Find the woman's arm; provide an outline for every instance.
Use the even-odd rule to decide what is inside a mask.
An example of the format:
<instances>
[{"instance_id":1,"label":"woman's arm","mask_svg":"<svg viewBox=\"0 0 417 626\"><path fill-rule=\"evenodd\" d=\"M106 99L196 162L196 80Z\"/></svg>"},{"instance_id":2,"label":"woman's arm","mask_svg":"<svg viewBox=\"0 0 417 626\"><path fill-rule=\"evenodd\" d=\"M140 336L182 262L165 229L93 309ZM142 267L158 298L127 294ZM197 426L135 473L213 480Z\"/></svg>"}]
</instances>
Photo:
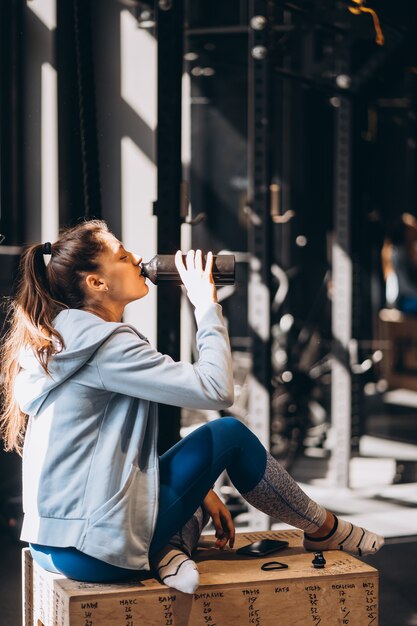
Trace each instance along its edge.
<instances>
[{"instance_id":1,"label":"woman's arm","mask_svg":"<svg viewBox=\"0 0 417 626\"><path fill-rule=\"evenodd\" d=\"M202 409L225 408L233 403L233 377L230 344L220 307L217 303L217 296L212 274L213 257L210 251L207 256L206 268L203 268L201 249L196 252L190 250L186 257L186 264L183 263L181 252L177 252L175 259L177 268L190 300L195 307L195 314L198 326L197 335L197 347L200 355L197 363L175 362L168 356L158 352L128 329L116 333L99 349L96 360L99 374L104 388L115 392L172 405Z\"/></svg>"},{"instance_id":2,"label":"woman's arm","mask_svg":"<svg viewBox=\"0 0 417 626\"><path fill-rule=\"evenodd\" d=\"M197 333L198 361L193 364L182 361L176 362L170 357L159 352L138 336L133 329L125 326L111 336L97 351L95 361L103 388L110 391L144 399L182 407L209 409L225 408L233 403L234 390L232 365L229 340L222 316L220 305L212 303L199 322Z\"/></svg>"}]
</instances>

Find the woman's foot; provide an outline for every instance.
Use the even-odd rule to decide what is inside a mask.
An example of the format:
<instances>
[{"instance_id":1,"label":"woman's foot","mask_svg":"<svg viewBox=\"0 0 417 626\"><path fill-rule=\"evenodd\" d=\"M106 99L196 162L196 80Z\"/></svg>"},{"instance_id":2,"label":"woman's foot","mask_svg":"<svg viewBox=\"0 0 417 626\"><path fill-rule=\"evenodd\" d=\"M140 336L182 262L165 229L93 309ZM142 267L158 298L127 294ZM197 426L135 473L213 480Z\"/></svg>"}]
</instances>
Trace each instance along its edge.
<instances>
[{"instance_id":1,"label":"woman's foot","mask_svg":"<svg viewBox=\"0 0 417 626\"><path fill-rule=\"evenodd\" d=\"M328 512L325 524L315 534L304 534L304 545L305 549L310 551L325 550L344 550L352 554L359 556L363 556L376 553L384 544L384 538L377 534L339 518Z\"/></svg>"},{"instance_id":2,"label":"woman's foot","mask_svg":"<svg viewBox=\"0 0 417 626\"><path fill-rule=\"evenodd\" d=\"M199 506L193 515L188 521L176 534L172 536L167 546L156 555L152 560L153 567L157 572L160 580L168 586L183 592L191 594L195 592L199 584L199 574L197 566L191 557L192 552L196 547L201 536L202 530L209 520L209 517L203 506Z\"/></svg>"},{"instance_id":3,"label":"woman's foot","mask_svg":"<svg viewBox=\"0 0 417 626\"><path fill-rule=\"evenodd\" d=\"M199 586L199 572L196 564L187 554L169 543L156 557L153 561L153 567L157 573L161 581L168 586L184 593L193 594Z\"/></svg>"}]
</instances>

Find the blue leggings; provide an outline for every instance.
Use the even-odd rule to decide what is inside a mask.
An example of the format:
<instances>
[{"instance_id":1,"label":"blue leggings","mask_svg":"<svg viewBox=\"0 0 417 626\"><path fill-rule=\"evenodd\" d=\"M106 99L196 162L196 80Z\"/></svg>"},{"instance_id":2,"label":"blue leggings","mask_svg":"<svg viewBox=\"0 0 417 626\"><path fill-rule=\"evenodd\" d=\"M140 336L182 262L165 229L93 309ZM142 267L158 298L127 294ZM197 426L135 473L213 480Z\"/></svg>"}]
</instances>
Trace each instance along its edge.
<instances>
[{"instance_id":1,"label":"blue leggings","mask_svg":"<svg viewBox=\"0 0 417 626\"><path fill-rule=\"evenodd\" d=\"M266 462L266 451L258 439L242 422L230 417L215 420L202 426L180 441L159 458L160 480L159 509L157 521L149 552L150 558L169 542L170 538L184 526L199 506L221 473L226 470L232 482L241 494L250 491L258 484L265 472ZM133 571L108 564L83 553L72 547L59 548L30 544L33 559L46 570L63 574L67 577L86 582L110 582L132 577Z\"/></svg>"}]
</instances>

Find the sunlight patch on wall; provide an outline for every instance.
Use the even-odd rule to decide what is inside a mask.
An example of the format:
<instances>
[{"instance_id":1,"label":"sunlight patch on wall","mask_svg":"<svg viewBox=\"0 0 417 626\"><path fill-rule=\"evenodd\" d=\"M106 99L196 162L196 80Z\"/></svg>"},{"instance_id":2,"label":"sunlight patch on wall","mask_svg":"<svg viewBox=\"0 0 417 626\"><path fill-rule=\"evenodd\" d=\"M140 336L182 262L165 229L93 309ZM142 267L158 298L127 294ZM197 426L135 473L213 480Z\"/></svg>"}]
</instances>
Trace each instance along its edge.
<instances>
[{"instance_id":1,"label":"sunlight patch on wall","mask_svg":"<svg viewBox=\"0 0 417 626\"><path fill-rule=\"evenodd\" d=\"M57 71L48 63L43 63L41 69L41 232L43 241L55 241L58 235L59 227L59 206L58 183L58 132Z\"/></svg>"},{"instance_id":2,"label":"sunlight patch on wall","mask_svg":"<svg viewBox=\"0 0 417 626\"><path fill-rule=\"evenodd\" d=\"M147 125L150 129L155 130L157 123L157 77L156 68L157 52L156 41L147 31L138 28L136 19L132 16L130 11L121 11L121 96Z\"/></svg>"},{"instance_id":3,"label":"sunlight patch on wall","mask_svg":"<svg viewBox=\"0 0 417 626\"><path fill-rule=\"evenodd\" d=\"M27 6L43 23L49 30L54 30L56 27L56 0L27 0Z\"/></svg>"},{"instance_id":4,"label":"sunlight patch on wall","mask_svg":"<svg viewBox=\"0 0 417 626\"><path fill-rule=\"evenodd\" d=\"M144 261L150 260L156 253L157 231L157 221L153 213L152 201L156 196L156 167L129 137L123 137L121 144L122 215L122 240L127 249L136 253L142 257ZM152 345L156 345L156 287L149 282L150 288L149 294L143 299L128 305L124 318L126 322L133 324L143 334L151 341Z\"/></svg>"}]
</instances>

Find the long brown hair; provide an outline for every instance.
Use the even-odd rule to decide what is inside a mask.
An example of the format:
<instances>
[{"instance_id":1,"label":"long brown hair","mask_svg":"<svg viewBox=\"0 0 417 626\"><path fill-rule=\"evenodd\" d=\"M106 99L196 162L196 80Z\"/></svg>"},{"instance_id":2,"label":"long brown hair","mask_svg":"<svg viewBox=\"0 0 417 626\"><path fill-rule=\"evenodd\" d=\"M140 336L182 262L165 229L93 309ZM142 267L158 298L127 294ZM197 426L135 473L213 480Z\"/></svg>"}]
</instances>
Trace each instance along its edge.
<instances>
[{"instance_id":1,"label":"long brown hair","mask_svg":"<svg viewBox=\"0 0 417 626\"><path fill-rule=\"evenodd\" d=\"M26 416L21 410L14 396L14 383L20 368L18 360L22 349L31 348L44 370L48 374L48 363L51 357L64 347L63 339L54 327L53 322L57 314L65 308L82 308L85 303L85 295L82 280L86 273L99 270L98 256L105 248L104 234L109 232L106 223L100 220L92 220L64 230L57 241L51 245L49 263L45 263L44 246L40 244L27 246L21 257L16 294L9 304L8 315L8 329L3 338L0 353L0 378L2 389L2 403L0 419L0 431L5 443L5 449L21 451L26 424Z\"/></svg>"}]
</instances>

